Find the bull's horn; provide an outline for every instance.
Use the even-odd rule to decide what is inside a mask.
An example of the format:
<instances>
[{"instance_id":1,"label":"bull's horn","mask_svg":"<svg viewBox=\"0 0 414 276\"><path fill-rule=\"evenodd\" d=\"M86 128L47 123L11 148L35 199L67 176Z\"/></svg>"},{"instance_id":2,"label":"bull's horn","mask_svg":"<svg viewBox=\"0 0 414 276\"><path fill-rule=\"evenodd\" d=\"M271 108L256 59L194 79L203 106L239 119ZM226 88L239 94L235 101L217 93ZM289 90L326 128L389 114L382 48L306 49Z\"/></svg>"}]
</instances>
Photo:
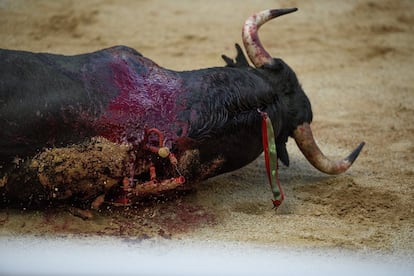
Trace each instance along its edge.
<instances>
[{"instance_id":1,"label":"bull's horn","mask_svg":"<svg viewBox=\"0 0 414 276\"><path fill-rule=\"evenodd\" d=\"M293 136L299 148L304 155L311 164L317 169L325 173L330 174L339 174L346 171L352 164L358 156L365 143L363 142L347 157L345 159L334 161L327 158L321 151L314 140L312 132L309 123L305 123L298 126L294 132Z\"/></svg>"},{"instance_id":2,"label":"bull's horn","mask_svg":"<svg viewBox=\"0 0 414 276\"><path fill-rule=\"evenodd\" d=\"M267 53L260 41L258 35L258 30L261 25L272 19L282 15L297 11L297 8L292 8L290 9L275 9L262 11L255 14L249 17L246 21L243 28L242 36L244 45L247 53L249 57L252 62L257 68L262 66L265 64L272 64L272 58L269 53Z\"/></svg>"}]
</instances>

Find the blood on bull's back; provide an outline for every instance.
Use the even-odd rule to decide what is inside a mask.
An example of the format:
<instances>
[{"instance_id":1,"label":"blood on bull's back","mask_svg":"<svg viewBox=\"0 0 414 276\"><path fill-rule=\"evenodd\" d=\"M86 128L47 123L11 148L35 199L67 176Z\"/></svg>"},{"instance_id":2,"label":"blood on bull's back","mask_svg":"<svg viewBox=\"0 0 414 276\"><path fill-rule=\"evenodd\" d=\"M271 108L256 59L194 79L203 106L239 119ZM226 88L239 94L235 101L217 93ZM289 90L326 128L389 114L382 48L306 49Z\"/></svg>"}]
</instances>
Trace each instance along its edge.
<instances>
[{"instance_id":1,"label":"blood on bull's back","mask_svg":"<svg viewBox=\"0 0 414 276\"><path fill-rule=\"evenodd\" d=\"M177 79L170 76L168 86L163 89L159 86L159 82L154 76L160 77L160 70L153 75L147 66L157 66L141 56L138 52L126 47L119 46L88 54L69 56L6 50L0 50L0 159L4 161L17 156L25 156L33 154L45 147L60 146L78 142L95 135L101 135L115 142L136 142L142 139L144 125L154 120L159 120L153 124L170 126L172 113L162 114L166 110L172 110L179 84Z\"/></svg>"}]
</instances>

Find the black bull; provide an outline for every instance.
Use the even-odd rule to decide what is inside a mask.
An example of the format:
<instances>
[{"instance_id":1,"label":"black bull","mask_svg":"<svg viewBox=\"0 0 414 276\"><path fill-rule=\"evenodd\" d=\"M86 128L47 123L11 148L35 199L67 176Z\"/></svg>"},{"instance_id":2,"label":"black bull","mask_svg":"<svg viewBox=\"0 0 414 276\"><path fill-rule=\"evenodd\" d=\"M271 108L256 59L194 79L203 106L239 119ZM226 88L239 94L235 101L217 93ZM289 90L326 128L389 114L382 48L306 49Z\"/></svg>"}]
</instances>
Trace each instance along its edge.
<instances>
[{"instance_id":1,"label":"black bull","mask_svg":"<svg viewBox=\"0 0 414 276\"><path fill-rule=\"evenodd\" d=\"M9 173L9 164L17 157L22 158L31 157L46 147L60 147L81 142L90 137L101 136L113 142L132 144L136 163L146 158L143 149L162 147L179 159L189 150L197 150L197 159L190 175L184 175L188 179L203 179L240 168L257 158L263 151L261 128L261 117L258 111L266 112L271 119L275 133L278 158L287 166L289 162L285 144L289 136L293 137L308 160L321 171L332 174L342 173L352 164L362 148L363 143L348 157L339 161L331 161L324 156L314 142L309 125L312 120L311 106L298 81L296 75L282 60L271 58L262 46L257 36L257 29L268 20L296 9L265 11L254 15L246 21L243 38L247 53L255 67L251 67L237 44L238 54L235 61L223 55L228 66L181 72L164 69L131 48L119 46L87 54L68 56L7 50L0 50L0 170L0 178ZM155 141L153 135L148 135L148 130L155 130L163 139ZM172 176L164 172L166 178Z\"/></svg>"}]
</instances>

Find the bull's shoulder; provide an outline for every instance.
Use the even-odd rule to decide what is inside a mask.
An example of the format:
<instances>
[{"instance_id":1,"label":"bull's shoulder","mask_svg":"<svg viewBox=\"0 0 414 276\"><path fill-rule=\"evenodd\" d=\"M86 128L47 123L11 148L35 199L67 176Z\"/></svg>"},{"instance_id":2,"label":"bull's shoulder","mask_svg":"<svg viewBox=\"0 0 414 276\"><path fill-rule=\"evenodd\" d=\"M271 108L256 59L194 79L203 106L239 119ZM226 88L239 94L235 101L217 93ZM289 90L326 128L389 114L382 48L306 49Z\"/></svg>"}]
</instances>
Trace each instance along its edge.
<instances>
[{"instance_id":1,"label":"bull's shoulder","mask_svg":"<svg viewBox=\"0 0 414 276\"><path fill-rule=\"evenodd\" d=\"M96 52L98 53L102 51L107 52L114 54L123 54L137 56L143 56L141 53L134 49L130 47L122 45L116 45L118 46L113 46L109 48L107 48Z\"/></svg>"}]
</instances>

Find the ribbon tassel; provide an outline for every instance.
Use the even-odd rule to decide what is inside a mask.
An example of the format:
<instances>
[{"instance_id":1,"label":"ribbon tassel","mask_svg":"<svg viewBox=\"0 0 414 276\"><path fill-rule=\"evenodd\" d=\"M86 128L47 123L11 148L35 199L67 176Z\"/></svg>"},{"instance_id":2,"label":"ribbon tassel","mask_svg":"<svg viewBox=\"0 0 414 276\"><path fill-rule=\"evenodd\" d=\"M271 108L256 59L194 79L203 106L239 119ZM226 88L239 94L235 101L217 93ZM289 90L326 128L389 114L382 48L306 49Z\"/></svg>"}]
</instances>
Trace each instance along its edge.
<instances>
[{"instance_id":1,"label":"ribbon tassel","mask_svg":"<svg viewBox=\"0 0 414 276\"><path fill-rule=\"evenodd\" d=\"M278 176L278 167L277 152L276 148L274 132L271 120L268 116L266 112L258 110L262 118L262 140L264 152L265 162L268 179L273 195L273 204L275 208L279 207L282 203L284 199L284 195Z\"/></svg>"}]
</instances>

